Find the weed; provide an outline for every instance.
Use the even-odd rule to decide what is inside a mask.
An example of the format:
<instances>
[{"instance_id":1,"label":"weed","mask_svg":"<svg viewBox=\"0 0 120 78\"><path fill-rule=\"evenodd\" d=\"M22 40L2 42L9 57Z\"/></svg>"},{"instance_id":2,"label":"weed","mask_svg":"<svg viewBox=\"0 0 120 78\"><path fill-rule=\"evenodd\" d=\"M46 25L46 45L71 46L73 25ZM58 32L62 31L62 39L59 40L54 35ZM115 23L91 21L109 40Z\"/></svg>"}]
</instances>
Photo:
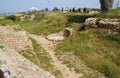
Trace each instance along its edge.
<instances>
[{"instance_id":1,"label":"weed","mask_svg":"<svg viewBox=\"0 0 120 78\"><path fill-rule=\"evenodd\" d=\"M81 71L79 68L75 68L74 70L76 73L80 73Z\"/></svg>"},{"instance_id":2,"label":"weed","mask_svg":"<svg viewBox=\"0 0 120 78\"><path fill-rule=\"evenodd\" d=\"M3 49L4 47L5 46L1 46L0 44L0 49Z\"/></svg>"},{"instance_id":3,"label":"weed","mask_svg":"<svg viewBox=\"0 0 120 78\"><path fill-rule=\"evenodd\" d=\"M23 51L19 53L21 54L28 59L37 65L41 67L45 70L48 71L53 74L58 78L63 78L62 75L62 73L58 70L56 69L58 68L56 68L51 64L52 60L47 52L44 51L39 44L37 44L35 40L31 39L33 45L34 51Z\"/></svg>"}]
</instances>

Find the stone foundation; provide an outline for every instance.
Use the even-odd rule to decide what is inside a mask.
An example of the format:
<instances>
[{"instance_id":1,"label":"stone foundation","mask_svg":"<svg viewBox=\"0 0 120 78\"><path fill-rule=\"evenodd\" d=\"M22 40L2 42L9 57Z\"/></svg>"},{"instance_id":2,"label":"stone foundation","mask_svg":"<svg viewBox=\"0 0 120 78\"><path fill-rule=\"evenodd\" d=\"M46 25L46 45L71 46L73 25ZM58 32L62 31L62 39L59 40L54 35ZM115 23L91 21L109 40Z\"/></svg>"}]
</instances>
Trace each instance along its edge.
<instances>
[{"instance_id":1,"label":"stone foundation","mask_svg":"<svg viewBox=\"0 0 120 78\"><path fill-rule=\"evenodd\" d=\"M84 24L85 31L86 30L88 30L92 28L98 28L106 32L117 34L120 34L120 19L101 19L93 18L90 18L86 19L86 20Z\"/></svg>"}]
</instances>

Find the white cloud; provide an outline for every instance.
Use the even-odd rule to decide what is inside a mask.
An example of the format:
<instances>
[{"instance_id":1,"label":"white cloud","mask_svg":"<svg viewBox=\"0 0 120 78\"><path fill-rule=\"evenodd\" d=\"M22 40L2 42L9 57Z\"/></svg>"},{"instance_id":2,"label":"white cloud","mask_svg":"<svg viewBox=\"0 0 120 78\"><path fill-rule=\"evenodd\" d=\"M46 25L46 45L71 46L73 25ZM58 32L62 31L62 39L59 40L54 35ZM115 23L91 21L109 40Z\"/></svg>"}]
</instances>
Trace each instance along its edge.
<instances>
[{"instance_id":1,"label":"white cloud","mask_svg":"<svg viewBox=\"0 0 120 78\"><path fill-rule=\"evenodd\" d=\"M30 10L37 10L39 9L35 7L31 7Z\"/></svg>"}]
</instances>

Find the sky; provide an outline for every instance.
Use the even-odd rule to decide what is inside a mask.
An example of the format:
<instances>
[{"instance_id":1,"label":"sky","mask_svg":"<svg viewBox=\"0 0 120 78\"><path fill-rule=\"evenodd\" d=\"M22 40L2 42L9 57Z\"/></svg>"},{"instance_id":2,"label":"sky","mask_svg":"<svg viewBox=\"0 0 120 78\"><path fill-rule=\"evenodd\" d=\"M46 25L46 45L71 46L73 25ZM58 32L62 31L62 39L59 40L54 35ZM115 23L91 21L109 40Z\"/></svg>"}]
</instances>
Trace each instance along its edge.
<instances>
[{"instance_id":1,"label":"sky","mask_svg":"<svg viewBox=\"0 0 120 78\"><path fill-rule=\"evenodd\" d=\"M64 7L64 8L69 7L74 8L72 7L80 8L78 7L82 8L86 7L93 8L100 8L99 0L1 0L0 3L0 13L9 13L21 11L28 11L31 7L35 7L39 9L40 10L41 10L48 7L49 9L53 9L55 7L61 8ZM116 4L116 3L118 0L114 0L114 8Z\"/></svg>"}]
</instances>

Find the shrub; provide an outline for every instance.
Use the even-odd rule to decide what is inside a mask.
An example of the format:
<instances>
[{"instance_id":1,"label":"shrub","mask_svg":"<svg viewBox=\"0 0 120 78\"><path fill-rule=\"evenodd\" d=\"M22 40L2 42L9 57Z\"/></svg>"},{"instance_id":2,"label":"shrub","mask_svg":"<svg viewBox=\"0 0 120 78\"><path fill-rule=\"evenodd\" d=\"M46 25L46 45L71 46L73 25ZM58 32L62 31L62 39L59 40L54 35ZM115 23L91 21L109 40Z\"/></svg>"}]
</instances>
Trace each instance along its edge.
<instances>
[{"instance_id":1,"label":"shrub","mask_svg":"<svg viewBox=\"0 0 120 78\"><path fill-rule=\"evenodd\" d=\"M6 26L7 24L12 25L15 23L11 20L4 19L0 19L0 23L2 26Z\"/></svg>"},{"instance_id":2,"label":"shrub","mask_svg":"<svg viewBox=\"0 0 120 78\"><path fill-rule=\"evenodd\" d=\"M20 18L14 15L8 15L10 16L6 16L3 18L14 21L15 23L15 21L18 22L20 21Z\"/></svg>"},{"instance_id":3,"label":"shrub","mask_svg":"<svg viewBox=\"0 0 120 78\"><path fill-rule=\"evenodd\" d=\"M4 47L5 46L1 46L0 44L0 48L3 49Z\"/></svg>"}]
</instances>

